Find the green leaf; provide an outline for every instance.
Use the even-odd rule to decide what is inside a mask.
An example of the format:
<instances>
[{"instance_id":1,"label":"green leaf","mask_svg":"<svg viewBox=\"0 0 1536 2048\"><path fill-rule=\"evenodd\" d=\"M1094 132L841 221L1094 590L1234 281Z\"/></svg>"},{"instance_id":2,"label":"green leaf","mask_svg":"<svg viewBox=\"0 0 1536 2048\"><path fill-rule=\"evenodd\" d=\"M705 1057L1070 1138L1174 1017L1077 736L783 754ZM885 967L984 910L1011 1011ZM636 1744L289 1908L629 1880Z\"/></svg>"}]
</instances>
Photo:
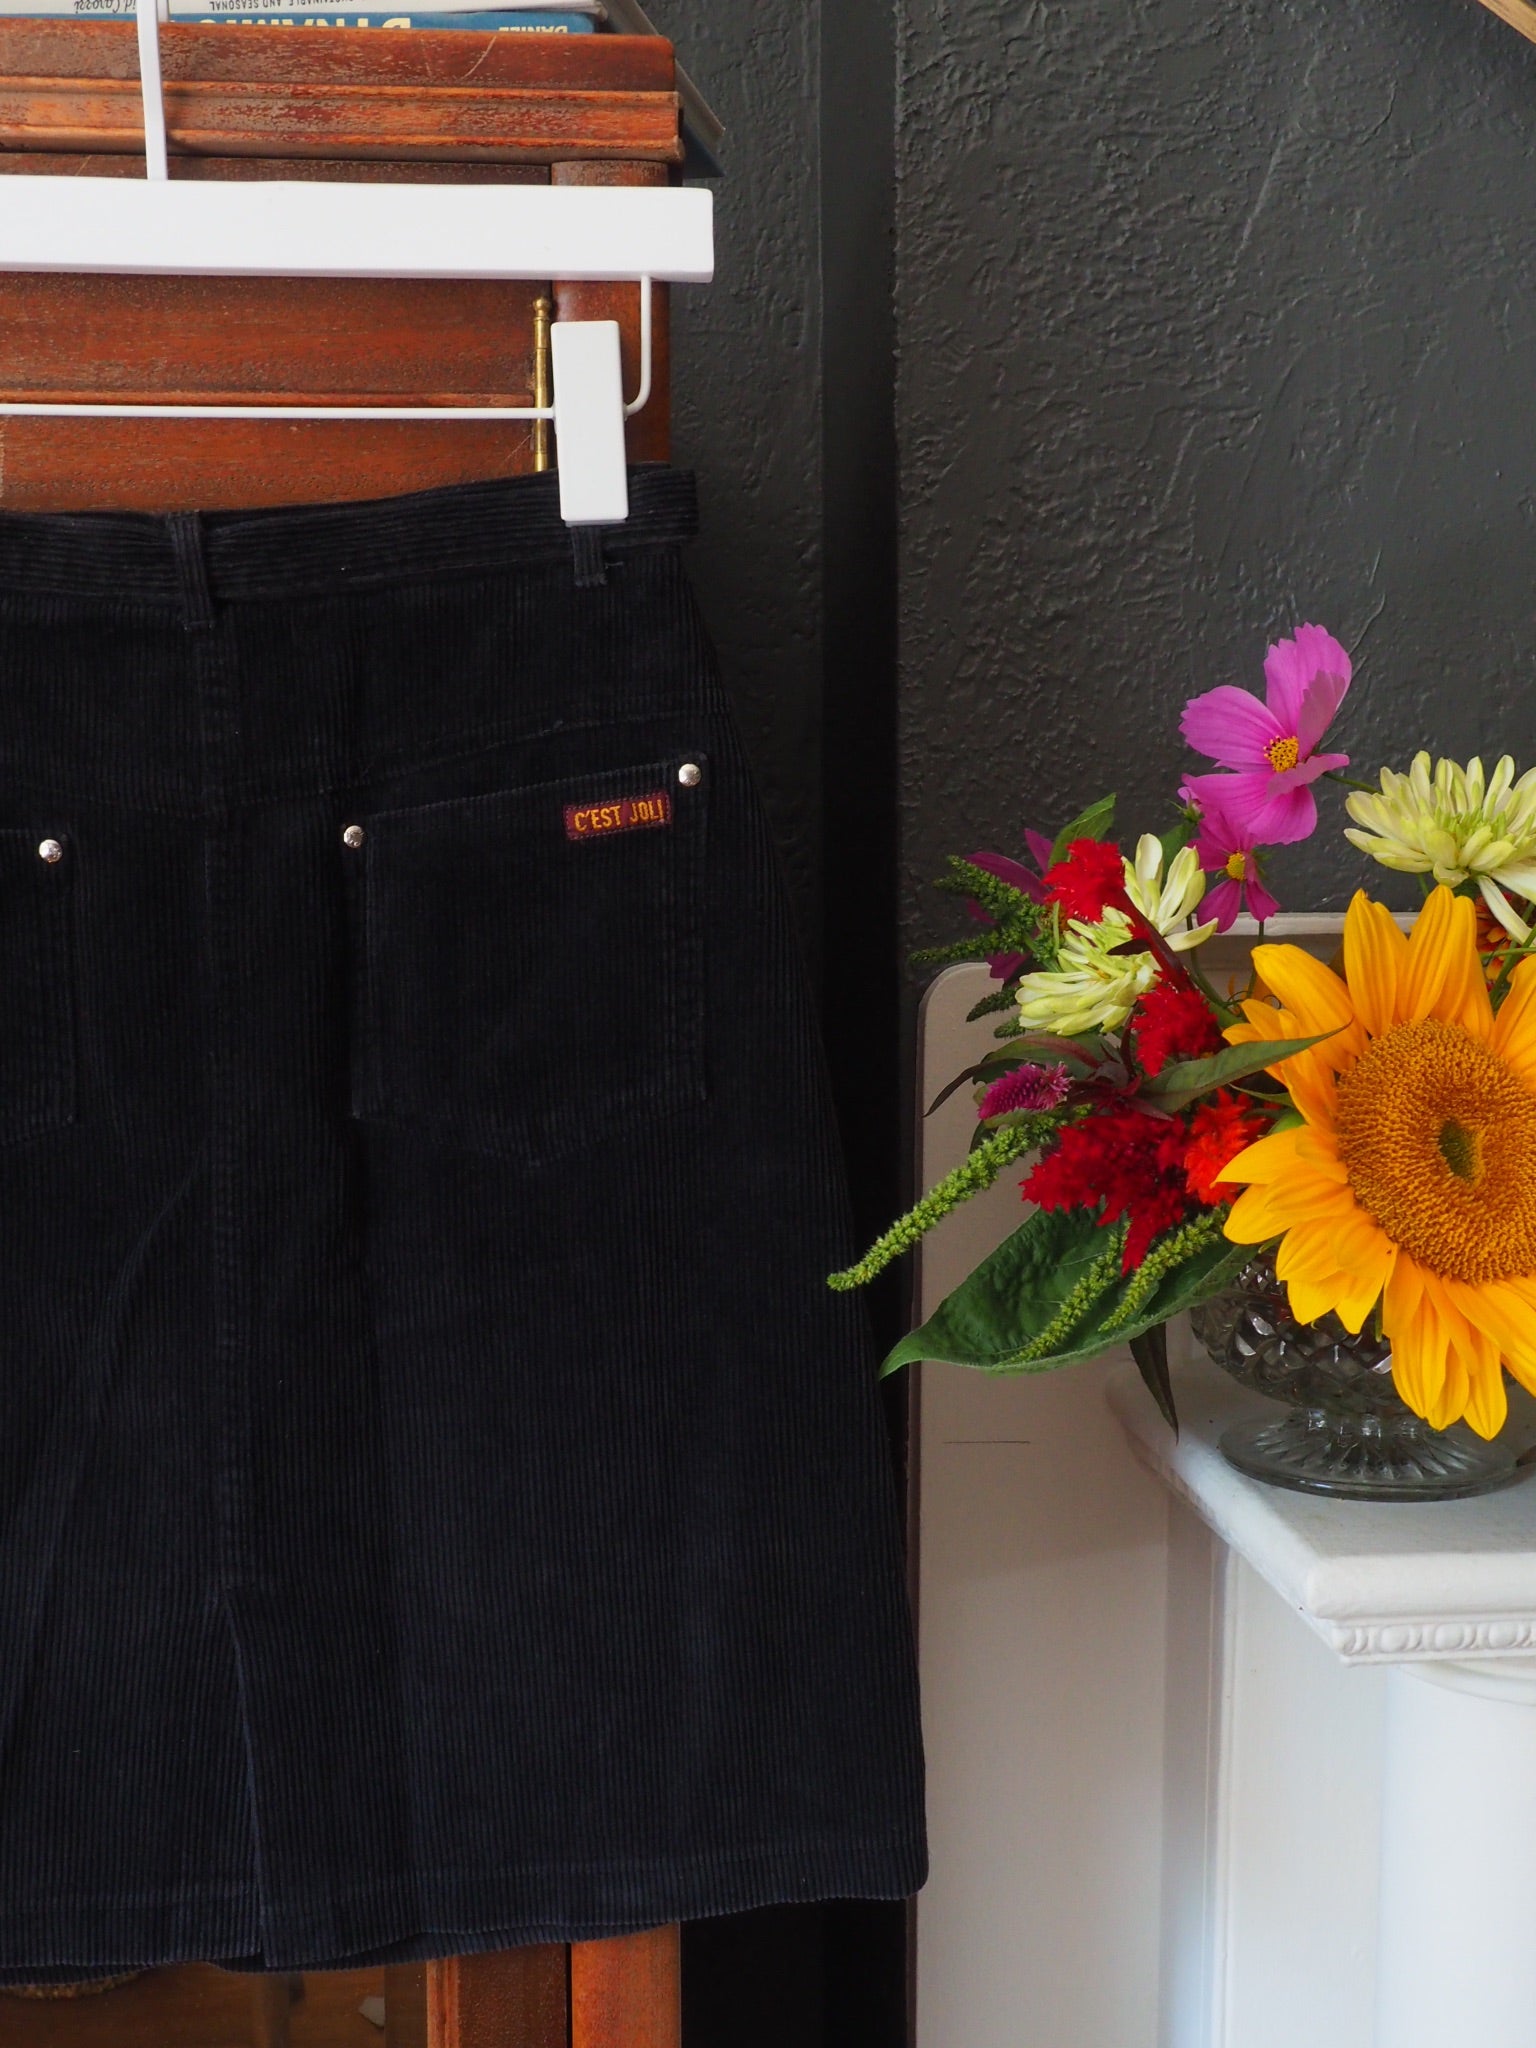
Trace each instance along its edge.
<instances>
[{"instance_id":1,"label":"green leaf","mask_svg":"<svg viewBox=\"0 0 1536 2048\"><path fill-rule=\"evenodd\" d=\"M1221 1052L1205 1058L1166 1065L1157 1076L1143 1081L1141 1094L1167 1112L1183 1108L1217 1088L1256 1073L1335 1034L1321 1034L1313 1037L1252 1042L1228 1047Z\"/></svg>"},{"instance_id":2,"label":"green leaf","mask_svg":"<svg viewBox=\"0 0 1536 2048\"><path fill-rule=\"evenodd\" d=\"M1165 874L1175 857L1195 837L1196 825L1187 818L1181 818L1176 824L1160 836L1163 859L1163 870Z\"/></svg>"},{"instance_id":3,"label":"green leaf","mask_svg":"<svg viewBox=\"0 0 1536 2048\"><path fill-rule=\"evenodd\" d=\"M1220 1238L1205 1244L1164 1278L1137 1316L1109 1335L1101 1327L1111 1317L1127 1283L1117 1278L1058 1347L1047 1355L1021 1362L1018 1355L1056 1319L1066 1300L1106 1248L1106 1232L1089 1210L1036 1210L941 1303L929 1320L894 1346L881 1369L886 1375L918 1360L946 1361L994 1373L1043 1372L1088 1359L1126 1342L1219 1291L1253 1254Z\"/></svg>"},{"instance_id":4,"label":"green leaf","mask_svg":"<svg viewBox=\"0 0 1536 2048\"><path fill-rule=\"evenodd\" d=\"M1063 859L1071 843L1079 839L1099 839L1104 837L1112 827L1116 801L1116 797L1112 794L1093 803L1065 826L1057 836L1052 848L1052 864Z\"/></svg>"},{"instance_id":5,"label":"green leaf","mask_svg":"<svg viewBox=\"0 0 1536 2048\"><path fill-rule=\"evenodd\" d=\"M1158 1324L1130 1340L1130 1348L1137 1367L1160 1412L1176 1438L1180 1432L1169 1372L1166 1338L1166 1324Z\"/></svg>"}]
</instances>

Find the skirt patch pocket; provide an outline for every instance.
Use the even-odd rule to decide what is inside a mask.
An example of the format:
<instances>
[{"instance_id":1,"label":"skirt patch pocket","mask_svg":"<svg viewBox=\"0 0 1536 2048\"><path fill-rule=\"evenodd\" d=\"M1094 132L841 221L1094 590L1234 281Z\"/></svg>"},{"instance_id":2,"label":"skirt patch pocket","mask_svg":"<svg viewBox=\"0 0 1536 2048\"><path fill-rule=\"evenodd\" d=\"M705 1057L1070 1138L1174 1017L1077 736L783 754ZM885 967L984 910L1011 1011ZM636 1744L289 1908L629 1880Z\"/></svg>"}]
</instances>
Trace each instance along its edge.
<instances>
[{"instance_id":1,"label":"skirt patch pocket","mask_svg":"<svg viewBox=\"0 0 1536 2048\"><path fill-rule=\"evenodd\" d=\"M706 802L704 765L678 758L354 819L340 835L358 945L352 1111L360 1119L412 1126L445 1144L542 1162L703 1100L702 965L697 953Z\"/></svg>"}]
</instances>

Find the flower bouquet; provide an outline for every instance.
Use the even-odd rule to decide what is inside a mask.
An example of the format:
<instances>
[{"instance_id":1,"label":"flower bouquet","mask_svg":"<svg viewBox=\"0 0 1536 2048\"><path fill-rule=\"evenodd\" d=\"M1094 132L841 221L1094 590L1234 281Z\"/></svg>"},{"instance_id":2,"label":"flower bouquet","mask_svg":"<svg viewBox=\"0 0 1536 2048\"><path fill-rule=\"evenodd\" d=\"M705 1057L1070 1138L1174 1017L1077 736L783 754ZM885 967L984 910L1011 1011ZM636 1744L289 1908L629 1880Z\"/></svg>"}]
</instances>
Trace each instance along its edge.
<instances>
[{"instance_id":1,"label":"flower bouquet","mask_svg":"<svg viewBox=\"0 0 1536 2048\"><path fill-rule=\"evenodd\" d=\"M1029 833L1027 861L985 853L954 861L941 887L965 898L982 931L919 959L927 965L986 959L998 985L971 1014L997 1017L996 1044L943 1091L973 1088L978 1119L970 1154L833 1286L865 1283L951 1210L1019 1163L1028 1215L885 1361L947 1360L1000 1373L1051 1371L1127 1341L1163 1413L1175 1424L1163 1327L1174 1314L1225 1298L1264 1261L1295 1322L1365 1339L1411 1413L1437 1432L1460 1420L1490 1439L1506 1420L1505 1369L1536 1391L1536 772L1416 758L1406 775L1382 769L1377 787L1345 778L1348 756L1322 748L1352 679L1348 653L1320 626L1302 626L1268 651L1265 696L1220 686L1185 705L1182 735L1216 767L1187 777L1169 830L1140 836L1128 856L1113 837L1114 799L1098 801L1051 840ZM1201 969L1201 946L1246 908L1262 927L1278 907L1265 879L1270 855L1317 828L1316 786L1323 777L1347 785L1348 841L1390 869L1419 876L1425 897L1410 930L1362 891L1352 899L1334 966L1291 944L1258 943L1245 985L1217 988Z\"/></svg>"}]
</instances>

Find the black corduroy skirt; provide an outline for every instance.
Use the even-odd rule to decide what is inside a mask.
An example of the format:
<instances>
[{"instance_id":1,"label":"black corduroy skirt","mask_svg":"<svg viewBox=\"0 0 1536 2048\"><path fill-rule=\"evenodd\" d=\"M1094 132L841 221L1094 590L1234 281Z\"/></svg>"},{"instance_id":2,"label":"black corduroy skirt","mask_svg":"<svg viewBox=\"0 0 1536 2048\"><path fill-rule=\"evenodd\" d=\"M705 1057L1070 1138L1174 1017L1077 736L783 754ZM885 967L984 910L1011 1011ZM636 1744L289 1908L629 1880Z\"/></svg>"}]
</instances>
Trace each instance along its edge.
<instances>
[{"instance_id":1,"label":"black corduroy skirt","mask_svg":"<svg viewBox=\"0 0 1536 2048\"><path fill-rule=\"evenodd\" d=\"M196 1958L287 1970L601 1935L776 1901L906 1894L923 1876L919 1732L892 1484L858 1310L822 1284L849 1249L815 1035L772 853L678 558L694 520L687 478L638 470L629 524L572 549L551 478L526 478L372 505L163 520L113 515L0 520L0 1982Z\"/></svg>"}]
</instances>

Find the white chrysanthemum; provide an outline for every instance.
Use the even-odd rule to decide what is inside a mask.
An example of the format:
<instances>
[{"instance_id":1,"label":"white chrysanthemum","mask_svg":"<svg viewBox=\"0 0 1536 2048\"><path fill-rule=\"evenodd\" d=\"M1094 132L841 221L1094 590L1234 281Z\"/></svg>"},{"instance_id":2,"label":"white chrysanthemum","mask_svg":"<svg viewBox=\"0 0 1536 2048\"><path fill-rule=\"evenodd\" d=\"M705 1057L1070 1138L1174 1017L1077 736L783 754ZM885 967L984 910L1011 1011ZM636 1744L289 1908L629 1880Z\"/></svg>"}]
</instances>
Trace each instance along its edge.
<instances>
[{"instance_id":1,"label":"white chrysanthemum","mask_svg":"<svg viewBox=\"0 0 1536 2048\"><path fill-rule=\"evenodd\" d=\"M1063 1036L1116 1029L1125 1022L1135 1002L1158 978L1159 964L1149 952L1117 953L1132 937L1131 923L1121 912L1109 908L1098 925L1072 920L1059 947L1057 967L1023 976L1018 991L1020 1021L1027 1027L1041 1028Z\"/></svg>"},{"instance_id":2,"label":"white chrysanthemum","mask_svg":"<svg viewBox=\"0 0 1536 2048\"><path fill-rule=\"evenodd\" d=\"M1216 928L1215 921L1187 930L1186 922L1206 893L1206 880L1193 845L1182 848L1171 862L1166 880L1162 876L1163 851L1159 839L1147 833L1139 839L1134 860L1125 861L1126 890L1133 904L1166 939L1172 951L1186 951L1202 943Z\"/></svg>"},{"instance_id":3,"label":"white chrysanthemum","mask_svg":"<svg viewBox=\"0 0 1536 2048\"><path fill-rule=\"evenodd\" d=\"M1346 838L1382 865L1401 872L1430 874L1436 882L1452 887L1475 880L1491 912L1518 943L1526 943L1532 929L1511 906L1506 890L1527 901L1536 900L1536 768L1516 780L1512 758L1504 756L1487 779L1481 760L1474 757L1464 768L1446 759L1431 766L1428 752L1418 753L1407 776L1383 768L1380 793L1351 793L1346 808L1359 829L1346 829Z\"/></svg>"},{"instance_id":4,"label":"white chrysanthemum","mask_svg":"<svg viewBox=\"0 0 1536 2048\"><path fill-rule=\"evenodd\" d=\"M1073 919L1061 943L1056 967L1023 976L1018 991L1020 1020L1027 1027L1042 1028L1063 1036L1119 1029L1137 1000L1156 982L1161 970L1157 958L1143 948L1128 953L1117 950L1134 941L1132 922L1122 911L1109 907L1097 925ZM1192 846L1182 850L1171 863L1166 880L1162 874L1162 848L1155 836L1143 835L1133 860L1124 862L1125 888L1134 906L1175 950L1184 951L1204 941L1216 928L1214 921L1191 930L1185 924L1205 892L1205 879Z\"/></svg>"}]
</instances>

